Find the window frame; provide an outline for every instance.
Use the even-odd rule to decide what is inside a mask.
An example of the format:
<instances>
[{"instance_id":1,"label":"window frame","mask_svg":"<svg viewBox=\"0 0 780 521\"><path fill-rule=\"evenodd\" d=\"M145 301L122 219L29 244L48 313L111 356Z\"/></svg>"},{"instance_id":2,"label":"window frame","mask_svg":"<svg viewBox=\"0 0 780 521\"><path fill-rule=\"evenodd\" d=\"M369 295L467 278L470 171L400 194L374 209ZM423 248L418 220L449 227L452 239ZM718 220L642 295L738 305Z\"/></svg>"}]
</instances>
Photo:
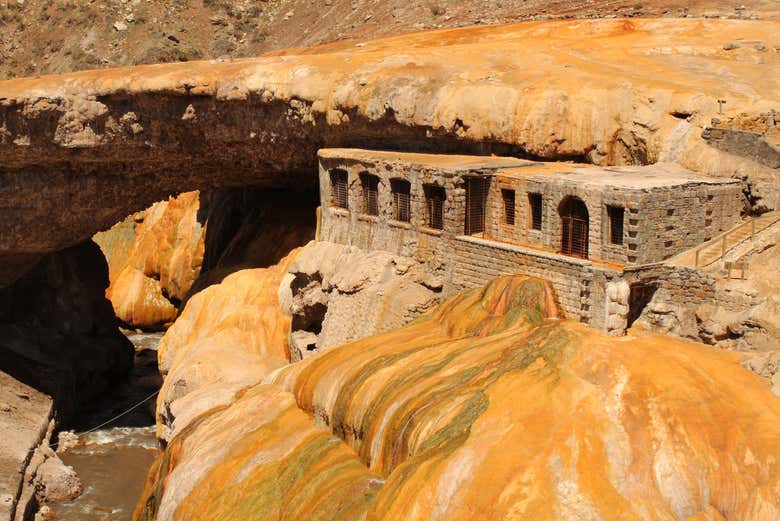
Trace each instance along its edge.
<instances>
[{"instance_id":1,"label":"window frame","mask_svg":"<svg viewBox=\"0 0 780 521\"><path fill-rule=\"evenodd\" d=\"M349 210L349 179L348 172L342 169L335 169L330 171L331 195L331 206L337 208ZM338 187L343 186L343 190Z\"/></svg>"},{"instance_id":2,"label":"window frame","mask_svg":"<svg viewBox=\"0 0 780 521\"><path fill-rule=\"evenodd\" d=\"M606 205L606 209L608 228L608 240L610 245L615 246L623 246L625 243L625 206L613 205ZM616 234L615 224L619 221L619 234Z\"/></svg>"},{"instance_id":3,"label":"window frame","mask_svg":"<svg viewBox=\"0 0 780 521\"><path fill-rule=\"evenodd\" d=\"M440 230L444 230L444 211L446 203L446 191L444 187L436 184L424 184L424 191L426 206L426 226L431 229ZM439 195L442 197L435 197Z\"/></svg>"},{"instance_id":4,"label":"window frame","mask_svg":"<svg viewBox=\"0 0 780 521\"><path fill-rule=\"evenodd\" d=\"M411 184L408 180L401 178L394 178L390 180L393 208L393 220L400 222L410 223L412 214L411 207ZM406 213L404 216L404 209Z\"/></svg>"},{"instance_id":5,"label":"window frame","mask_svg":"<svg viewBox=\"0 0 780 521\"><path fill-rule=\"evenodd\" d=\"M504 217L503 224L509 226L515 226L516 222L516 190L511 188L501 188L501 194L504 212L503 211ZM511 202L511 208L509 207Z\"/></svg>"},{"instance_id":6,"label":"window frame","mask_svg":"<svg viewBox=\"0 0 780 521\"><path fill-rule=\"evenodd\" d=\"M366 172L360 174L362 194L362 206L361 211L364 215L373 216L379 216L379 188L380 180L378 176ZM371 198L371 194L373 194L373 199Z\"/></svg>"},{"instance_id":7,"label":"window frame","mask_svg":"<svg viewBox=\"0 0 780 521\"><path fill-rule=\"evenodd\" d=\"M541 231L544 223L543 214L543 195L539 192L528 192L529 216L529 223L528 230Z\"/></svg>"}]
</instances>

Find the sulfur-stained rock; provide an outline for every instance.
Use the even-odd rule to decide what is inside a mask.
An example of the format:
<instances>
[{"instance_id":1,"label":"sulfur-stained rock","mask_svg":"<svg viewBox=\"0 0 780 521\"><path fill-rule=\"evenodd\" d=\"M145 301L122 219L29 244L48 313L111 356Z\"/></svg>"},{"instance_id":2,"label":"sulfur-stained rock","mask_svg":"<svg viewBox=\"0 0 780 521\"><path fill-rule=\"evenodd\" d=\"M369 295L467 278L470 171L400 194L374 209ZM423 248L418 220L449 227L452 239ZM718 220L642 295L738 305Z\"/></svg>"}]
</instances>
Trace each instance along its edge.
<instances>
[{"instance_id":1,"label":"sulfur-stained rock","mask_svg":"<svg viewBox=\"0 0 780 521\"><path fill-rule=\"evenodd\" d=\"M172 323L190 296L240 269L274 265L292 249L305 243L313 237L315 225L313 199L306 196L282 194L273 191L242 188L203 193L189 192L155 204L140 214L135 214L106 232L97 234L96 240L102 247L110 266L111 284L107 294L119 318L128 326L146 329L160 329Z\"/></svg>"},{"instance_id":2,"label":"sulfur-stained rock","mask_svg":"<svg viewBox=\"0 0 780 521\"><path fill-rule=\"evenodd\" d=\"M289 349L287 343L290 327L290 317L282 311L278 299L278 285L297 252L293 252L279 264L272 267L238 271L192 297L181 315L161 340L158 350L158 363L165 380L158 398L158 435L168 441L198 416L208 410L231 403L235 394L240 390L261 382L265 376L289 362Z\"/></svg>"},{"instance_id":3,"label":"sulfur-stained rock","mask_svg":"<svg viewBox=\"0 0 780 521\"><path fill-rule=\"evenodd\" d=\"M96 236L96 240L100 245L109 262L111 281L107 296L112 302L116 315L128 326L149 329L158 329L174 320L178 312L178 303L184 299L199 274L204 253L205 229L205 212L200 213L200 192L189 192L155 204L145 211L141 222L136 224L132 216L111 229Z\"/></svg>"},{"instance_id":4,"label":"sulfur-stained rock","mask_svg":"<svg viewBox=\"0 0 780 521\"><path fill-rule=\"evenodd\" d=\"M292 395L273 385L258 385L240 394L231 406L218 408L203 415L171 441L164 455L150 472L145 494L135 513L135 520L168 519L194 520L202 519L270 521L282 519L314 521L362 521L383 480L370 473L352 451L298 408Z\"/></svg>"},{"instance_id":5,"label":"sulfur-stained rock","mask_svg":"<svg viewBox=\"0 0 780 521\"><path fill-rule=\"evenodd\" d=\"M405 328L336 348L282 370L273 380L293 391L301 408L319 416L362 457L371 470L387 478L367 519L486 520L511 519L710 519L713 508L726 519L771 520L780 513L780 463L774 456L780 448L780 401L772 397L762 380L739 367L736 355L661 336L611 339L570 321L544 321L543 299L528 281L500 279L486 289L455 297L430 314Z\"/></svg>"},{"instance_id":6,"label":"sulfur-stained rock","mask_svg":"<svg viewBox=\"0 0 780 521\"><path fill-rule=\"evenodd\" d=\"M658 335L618 338L604 336L580 324L556 319L551 291L545 282L518 276L499 278L485 288L459 294L403 328L330 349L298 363L281 368L264 383L240 393L233 402L204 413L173 437L162 459L150 473L147 491L135 514L138 520L274 519L494 521L516 519L551 520L587 519L775 521L780 513L780 404L763 380L739 366L736 354ZM314 427L313 417L328 427L335 438Z\"/></svg>"}]
</instances>

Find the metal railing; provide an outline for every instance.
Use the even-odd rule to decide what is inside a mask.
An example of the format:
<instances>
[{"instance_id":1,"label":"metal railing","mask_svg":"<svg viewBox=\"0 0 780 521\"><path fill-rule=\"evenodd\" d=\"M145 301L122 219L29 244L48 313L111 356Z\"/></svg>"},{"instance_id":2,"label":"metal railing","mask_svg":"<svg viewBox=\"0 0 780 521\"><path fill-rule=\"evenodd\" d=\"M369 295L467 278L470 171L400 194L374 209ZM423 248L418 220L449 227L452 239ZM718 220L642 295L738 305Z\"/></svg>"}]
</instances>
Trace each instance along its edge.
<instances>
[{"instance_id":1,"label":"metal railing","mask_svg":"<svg viewBox=\"0 0 780 521\"><path fill-rule=\"evenodd\" d=\"M717 261L723 261L729 252L749 238L751 242L755 242L755 237L757 233L768 228L780 220L780 213L773 212L772 214L749 218L748 220L720 235L695 249L695 254L694 267L705 267ZM719 249L719 254L708 260L709 253Z\"/></svg>"}]
</instances>

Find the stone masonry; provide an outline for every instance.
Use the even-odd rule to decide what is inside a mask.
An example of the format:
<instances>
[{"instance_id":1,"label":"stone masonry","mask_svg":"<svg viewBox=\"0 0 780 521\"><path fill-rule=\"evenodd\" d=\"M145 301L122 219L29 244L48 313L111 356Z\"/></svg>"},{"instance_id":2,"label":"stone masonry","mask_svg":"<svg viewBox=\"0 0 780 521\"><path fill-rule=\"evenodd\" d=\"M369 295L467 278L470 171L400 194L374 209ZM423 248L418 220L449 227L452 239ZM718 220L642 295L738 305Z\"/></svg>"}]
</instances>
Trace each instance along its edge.
<instances>
[{"instance_id":1,"label":"stone masonry","mask_svg":"<svg viewBox=\"0 0 780 521\"><path fill-rule=\"evenodd\" d=\"M413 154L347 149L326 149L319 152L321 201L320 240L353 246L366 251L384 251L414 259L444 280L444 296L466 288L480 287L498 275L521 273L549 280L555 289L557 303L563 315L615 335L622 334L648 302L646 297L699 299L709 291L707 282L687 284L698 277L660 262L737 225L742 207L741 185L738 181L698 176L675 166L665 165L637 168L602 168L586 165L538 163L511 158ZM588 208L587 255L579 257L561 254L562 204L568 198L576 198ZM444 191L441 223L431 222L431 186ZM398 220L399 196L396 189L399 180L408 181L408 219ZM541 194L541 229L532 230L529 193ZM607 206L620 208L622 235L614 242L613 222L607 215ZM487 188L483 201L471 193L469 179L483 179ZM469 213L484 219L484 230L467 235ZM514 220L506 216L512 213L501 190L514 190ZM367 200L366 186L374 186L375 205Z\"/></svg>"}]
</instances>

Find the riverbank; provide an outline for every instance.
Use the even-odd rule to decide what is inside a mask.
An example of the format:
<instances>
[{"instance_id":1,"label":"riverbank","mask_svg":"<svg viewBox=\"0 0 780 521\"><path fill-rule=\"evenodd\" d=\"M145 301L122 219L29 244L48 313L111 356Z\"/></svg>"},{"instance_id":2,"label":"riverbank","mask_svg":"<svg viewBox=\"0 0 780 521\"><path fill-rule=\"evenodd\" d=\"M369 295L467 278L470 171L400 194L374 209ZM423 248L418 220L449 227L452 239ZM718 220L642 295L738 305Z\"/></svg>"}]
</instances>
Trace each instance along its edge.
<instances>
[{"instance_id":1,"label":"riverbank","mask_svg":"<svg viewBox=\"0 0 780 521\"><path fill-rule=\"evenodd\" d=\"M130 521L133 510L142 492L147 473L159 452L154 426L156 393L162 382L157 367L157 347L163 333L135 333L125 332L135 348L134 367L128 379L97 402L92 409L79 417L75 425L77 432L86 432L106 422L111 423L79 437L76 445L61 452L60 456L65 464L73 467L85 487L80 497L51 507L58 519L70 521L90 521L108 519L112 521Z\"/></svg>"}]
</instances>

